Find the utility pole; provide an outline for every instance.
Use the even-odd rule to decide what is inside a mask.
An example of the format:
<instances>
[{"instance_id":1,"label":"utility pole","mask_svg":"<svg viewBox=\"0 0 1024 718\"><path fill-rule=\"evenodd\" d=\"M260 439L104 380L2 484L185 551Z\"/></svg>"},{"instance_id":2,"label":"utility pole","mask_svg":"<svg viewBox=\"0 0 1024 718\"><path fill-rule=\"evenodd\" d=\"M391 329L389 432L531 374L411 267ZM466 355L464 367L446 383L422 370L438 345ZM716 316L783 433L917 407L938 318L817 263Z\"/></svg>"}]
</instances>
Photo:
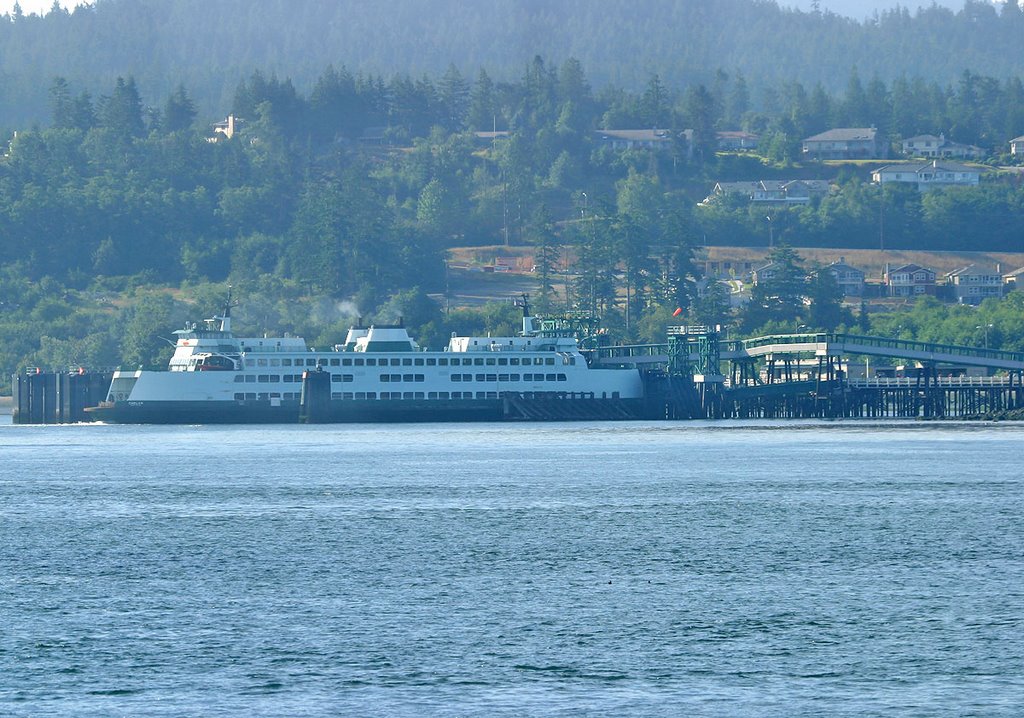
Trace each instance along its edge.
<instances>
[{"instance_id":1,"label":"utility pole","mask_svg":"<svg viewBox=\"0 0 1024 718\"><path fill-rule=\"evenodd\" d=\"M879 184L880 198L879 221L880 251L885 251L884 236L884 186L880 180Z\"/></svg>"}]
</instances>

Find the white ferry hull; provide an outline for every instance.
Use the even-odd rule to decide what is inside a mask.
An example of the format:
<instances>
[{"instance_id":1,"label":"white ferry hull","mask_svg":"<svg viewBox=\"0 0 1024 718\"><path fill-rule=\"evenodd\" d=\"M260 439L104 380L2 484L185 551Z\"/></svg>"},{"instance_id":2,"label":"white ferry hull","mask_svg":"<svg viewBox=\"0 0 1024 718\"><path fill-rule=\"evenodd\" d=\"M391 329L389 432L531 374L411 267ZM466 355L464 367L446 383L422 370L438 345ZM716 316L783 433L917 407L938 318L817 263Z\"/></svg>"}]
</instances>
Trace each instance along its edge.
<instances>
[{"instance_id":1,"label":"white ferry hull","mask_svg":"<svg viewBox=\"0 0 1024 718\"><path fill-rule=\"evenodd\" d=\"M316 418L314 423L386 423L453 422L631 420L645 418L646 404L640 399L617 400L582 398L539 398L503 397L498 399L444 400L331 400L323 415ZM296 423L301 420L300 402L296 400L287 400L273 405L268 401L131 401L108 402L86 410L92 419L109 423L132 424L241 424Z\"/></svg>"}]
</instances>

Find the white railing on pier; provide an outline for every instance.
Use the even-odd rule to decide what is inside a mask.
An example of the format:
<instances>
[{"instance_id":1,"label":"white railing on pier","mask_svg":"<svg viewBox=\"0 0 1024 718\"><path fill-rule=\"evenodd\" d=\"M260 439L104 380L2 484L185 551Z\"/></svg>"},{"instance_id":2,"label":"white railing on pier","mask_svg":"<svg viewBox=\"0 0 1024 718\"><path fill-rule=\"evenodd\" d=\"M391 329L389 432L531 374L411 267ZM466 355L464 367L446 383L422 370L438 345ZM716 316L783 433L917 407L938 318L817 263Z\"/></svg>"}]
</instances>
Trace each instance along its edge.
<instances>
[{"instance_id":1,"label":"white railing on pier","mask_svg":"<svg viewBox=\"0 0 1024 718\"><path fill-rule=\"evenodd\" d=\"M938 377L931 380L928 385L929 387L950 388L1003 388L1012 386L1010 378L1005 376L989 377ZM924 388L923 380L912 377L883 378L879 377L866 379L850 379L847 384L852 388Z\"/></svg>"}]
</instances>

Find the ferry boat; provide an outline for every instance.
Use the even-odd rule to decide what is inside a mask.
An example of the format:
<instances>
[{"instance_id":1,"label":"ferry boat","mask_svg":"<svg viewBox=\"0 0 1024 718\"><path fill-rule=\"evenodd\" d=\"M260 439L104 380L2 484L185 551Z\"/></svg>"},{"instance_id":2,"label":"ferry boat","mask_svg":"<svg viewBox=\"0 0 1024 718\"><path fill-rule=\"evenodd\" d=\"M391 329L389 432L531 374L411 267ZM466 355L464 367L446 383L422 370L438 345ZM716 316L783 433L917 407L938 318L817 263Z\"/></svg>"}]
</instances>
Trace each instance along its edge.
<instances>
[{"instance_id":1,"label":"ferry boat","mask_svg":"<svg viewBox=\"0 0 1024 718\"><path fill-rule=\"evenodd\" d=\"M422 350L402 325L352 326L343 345L316 352L299 337L236 338L231 331L231 299L221 315L176 331L175 349L166 371L119 370L114 373L105 402L85 410L96 420L118 423L294 423L301 420L321 422L482 421L561 419L638 419L644 412L644 386L637 368L601 368L588 365L568 322L531 316L524 297L522 334L508 337L452 336L445 351Z\"/></svg>"}]
</instances>

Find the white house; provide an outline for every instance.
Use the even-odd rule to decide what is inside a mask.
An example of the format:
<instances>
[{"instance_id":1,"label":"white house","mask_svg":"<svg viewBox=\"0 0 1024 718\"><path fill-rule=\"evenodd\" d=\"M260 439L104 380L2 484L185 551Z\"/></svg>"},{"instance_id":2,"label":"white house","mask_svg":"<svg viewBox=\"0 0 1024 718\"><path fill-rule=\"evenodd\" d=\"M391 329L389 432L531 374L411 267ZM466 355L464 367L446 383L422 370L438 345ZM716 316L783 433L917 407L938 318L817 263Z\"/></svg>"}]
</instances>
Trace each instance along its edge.
<instances>
[{"instance_id":1,"label":"white house","mask_svg":"<svg viewBox=\"0 0 1024 718\"><path fill-rule=\"evenodd\" d=\"M936 187L959 186L975 186L979 184L981 171L970 166L936 160L923 165L904 164L900 165L887 165L872 172L872 181L878 184L884 184L894 182L916 184L918 190L925 190Z\"/></svg>"},{"instance_id":2,"label":"white house","mask_svg":"<svg viewBox=\"0 0 1024 718\"><path fill-rule=\"evenodd\" d=\"M924 134L908 138L902 141L902 150L904 155L912 157L974 159L982 159L986 153L984 149L980 147L948 141L943 134L937 136L929 134Z\"/></svg>"},{"instance_id":3,"label":"white house","mask_svg":"<svg viewBox=\"0 0 1024 718\"><path fill-rule=\"evenodd\" d=\"M208 142L215 143L222 139L230 139L241 130L242 126L245 124L245 120L238 118L230 114L223 120L213 124L213 136L206 138Z\"/></svg>"},{"instance_id":4,"label":"white house","mask_svg":"<svg viewBox=\"0 0 1024 718\"><path fill-rule=\"evenodd\" d=\"M929 134L924 134L908 138L902 141L902 150L905 155L916 157L924 157L933 158L941 156L939 149L945 142L944 134L937 136Z\"/></svg>"},{"instance_id":5,"label":"white house","mask_svg":"<svg viewBox=\"0 0 1024 718\"><path fill-rule=\"evenodd\" d=\"M766 204L779 206L788 205L805 205L810 203L814 197L824 197L828 192L831 184L826 180L762 180L749 182L717 182L711 194L702 204L709 204L722 197L729 195L739 195L745 197L750 203Z\"/></svg>"}]
</instances>

